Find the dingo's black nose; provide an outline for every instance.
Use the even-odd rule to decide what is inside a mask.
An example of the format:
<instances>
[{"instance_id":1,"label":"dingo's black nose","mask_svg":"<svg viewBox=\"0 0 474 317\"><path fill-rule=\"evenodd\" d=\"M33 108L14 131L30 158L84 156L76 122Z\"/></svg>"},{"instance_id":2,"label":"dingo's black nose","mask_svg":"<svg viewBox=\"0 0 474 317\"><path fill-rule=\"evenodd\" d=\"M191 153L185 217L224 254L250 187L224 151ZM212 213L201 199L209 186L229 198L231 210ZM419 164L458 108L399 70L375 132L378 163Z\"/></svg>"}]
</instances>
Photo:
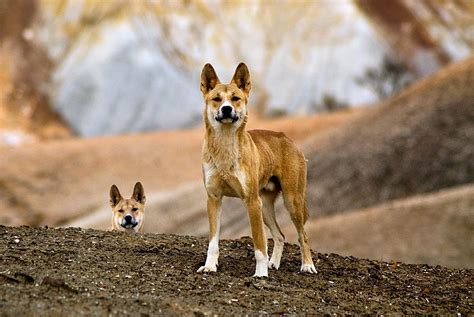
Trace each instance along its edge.
<instances>
[{"instance_id":1,"label":"dingo's black nose","mask_svg":"<svg viewBox=\"0 0 474 317\"><path fill-rule=\"evenodd\" d=\"M124 218L125 222L127 223L131 223L133 219L134 218L130 215L126 215Z\"/></svg>"},{"instance_id":2,"label":"dingo's black nose","mask_svg":"<svg viewBox=\"0 0 474 317\"><path fill-rule=\"evenodd\" d=\"M223 116L227 116L231 114L233 109L232 106L230 106L226 105L221 108L221 113L222 111Z\"/></svg>"}]
</instances>

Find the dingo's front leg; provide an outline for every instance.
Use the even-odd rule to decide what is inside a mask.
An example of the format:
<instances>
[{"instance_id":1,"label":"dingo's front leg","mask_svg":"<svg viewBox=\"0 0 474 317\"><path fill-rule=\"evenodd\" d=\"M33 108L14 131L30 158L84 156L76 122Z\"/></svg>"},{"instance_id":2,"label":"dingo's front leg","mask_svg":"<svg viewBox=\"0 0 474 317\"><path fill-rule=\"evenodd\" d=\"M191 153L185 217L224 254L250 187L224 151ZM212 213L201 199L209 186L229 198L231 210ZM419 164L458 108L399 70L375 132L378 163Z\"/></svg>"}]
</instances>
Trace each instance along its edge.
<instances>
[{"instance_id":1,"label":"dingo's front leg","mask_svg":"<svg viewBox=\"0 0 474 317\"><path fill-rule=\"evenodd\" d=\"M208 194L207 207L209 222L209 242L206 261L204 266L200 267L197 272L216 272L218 263L219 251L219 243L220 221L221 206L222 198L220 197L213 197Z\"/></svg>"},{"instance_id":2,"label":"dingo's front leg","mask_svg":"<svg viewBox=\"0 0 474 317\"><path fill-rule=\"evenodd\" d=\"M262 202L257 193L250 199L246 199L246 204L251 227L256 263L256 268L255 272L254 277L268 277L268 263L267 246L267 242L265 234L263 218L262 211Z\"/></svg>"}]
</instances>

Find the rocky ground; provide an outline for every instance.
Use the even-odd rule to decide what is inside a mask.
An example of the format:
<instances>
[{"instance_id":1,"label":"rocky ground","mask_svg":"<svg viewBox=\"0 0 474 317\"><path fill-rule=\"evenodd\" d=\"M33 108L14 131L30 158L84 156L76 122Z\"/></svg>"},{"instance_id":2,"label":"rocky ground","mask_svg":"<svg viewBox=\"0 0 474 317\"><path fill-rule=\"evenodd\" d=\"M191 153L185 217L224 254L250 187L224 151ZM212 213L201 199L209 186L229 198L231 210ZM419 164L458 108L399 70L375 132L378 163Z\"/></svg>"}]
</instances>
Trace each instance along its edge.
<instances>
[{"instance_id":1,"label":"rocky ground","mask_svg":"<svg viewBox=\"0 0 474 317\"><path fill-rule=\"evenodd\" d=\"M259 279L251 278L254 268L251 239L226 240L221 243L220 270L214 274L197 275L196 270L204 262L207 239L186 236L151 234L132 234L68 228L58 229L0 226L0 316L49 315L118 315L131 314L145 316L161 313L168 315L199 315L315 313L424 314L474 314L473 298L474 270L379 262L335 255L314 253L319 271L318 275L299 274L299 248L294 245L286 246L280 271L270 271L269 278Z\"/></svg>"}]
</instances>

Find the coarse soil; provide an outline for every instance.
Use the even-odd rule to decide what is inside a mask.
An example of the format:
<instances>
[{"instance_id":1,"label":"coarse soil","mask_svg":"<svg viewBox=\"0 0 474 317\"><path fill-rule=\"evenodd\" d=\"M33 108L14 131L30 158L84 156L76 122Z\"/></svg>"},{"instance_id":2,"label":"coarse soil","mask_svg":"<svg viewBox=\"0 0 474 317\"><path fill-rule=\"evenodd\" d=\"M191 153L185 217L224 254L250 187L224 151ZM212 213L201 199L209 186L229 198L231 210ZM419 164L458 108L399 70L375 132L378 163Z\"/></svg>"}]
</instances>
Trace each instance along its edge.
<instances>
[{"instance_id":1,"label":"coarse soil","mask_svg":"<svg viewBox=\"0 0 474 317\"><path fill-rule=\"evenodd\" d=\"M251 238L221 241L220 264L217 274L199 274L195 271L204 263L207 239L186 236L155 234L131 234L71 228L60 229L0 226L0 316L54 316L129 315L144 316L161 314L166 315L185 315L274 314L278 315L311 313L426 314L474 314L473 300L474 270L380 262L330 254L313 253L319 272L315 275L299 274L300 257L299 248L294 245L286 245L280 269L269 271L269 278L251 278L255 267Z\"/></svg>"}]
</instances>

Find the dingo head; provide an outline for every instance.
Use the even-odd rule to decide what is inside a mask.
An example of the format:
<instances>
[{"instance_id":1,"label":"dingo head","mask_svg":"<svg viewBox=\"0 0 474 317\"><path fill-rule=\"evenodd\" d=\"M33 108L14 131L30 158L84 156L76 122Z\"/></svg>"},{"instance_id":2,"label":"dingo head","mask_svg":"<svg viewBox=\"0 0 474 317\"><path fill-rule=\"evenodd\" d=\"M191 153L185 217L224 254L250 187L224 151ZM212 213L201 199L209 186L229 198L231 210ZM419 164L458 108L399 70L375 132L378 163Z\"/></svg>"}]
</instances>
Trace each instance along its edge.
<instances>
[{"instance_id":1,"label":"dingo head","mask_svg":"<svg viewBox=\"0 0 474 317\"><path fill-rule=\"evenodd\" d=\"M130 199L123 199L117 186L112 184L110 191L110 204L112 208L113 215L112 220L112 230L141 232L143 227L144 217L144 210L146 198L144 193L144 189L141 183L137 182L134 187L133 193Z\"/></svg>"},{"instance_id":2,"label":"dingo head","mask_svg":"<svg viewBox=\"0 0 474 317\"><path fill-rule=\"evenodd\" d=\"M251 87L250 80L250 75L247 67L244 63L240 63L237 68L231 81L229 84L221 84L220 80L211 64L206 64L203 69L201 75L201 90L203 94L205 102L205 107L204 118L206 125L209 124L216 130L226 127L233 127L238 128L247 121L247 104Z\"/></svg>"}]
</instances>

